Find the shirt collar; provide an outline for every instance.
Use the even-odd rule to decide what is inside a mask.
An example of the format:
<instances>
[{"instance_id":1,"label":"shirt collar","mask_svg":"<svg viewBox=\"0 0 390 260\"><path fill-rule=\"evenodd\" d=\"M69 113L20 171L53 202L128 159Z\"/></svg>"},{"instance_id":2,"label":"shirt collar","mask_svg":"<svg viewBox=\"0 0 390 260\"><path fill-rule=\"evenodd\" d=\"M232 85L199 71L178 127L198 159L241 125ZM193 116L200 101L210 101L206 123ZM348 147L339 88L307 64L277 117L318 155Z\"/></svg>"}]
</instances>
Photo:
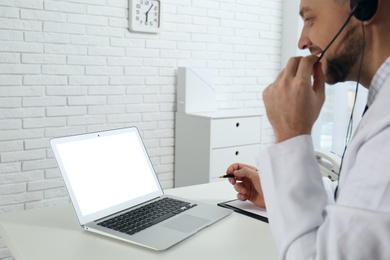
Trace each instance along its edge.
<instances>
[{"instance_id":1,"label":"shirt collar","mask_svg":"<svg viewBox=\"0 0 390 260\"><path fill-rule=\"evenodd\" d=\"M388 57L386 61L383 63L375 74L370 86L369 89L367 101L367 106L370 107L374 101L377 95L384 83L386 79L390 74L390 57Z\"/></svg>"}]
</instances>

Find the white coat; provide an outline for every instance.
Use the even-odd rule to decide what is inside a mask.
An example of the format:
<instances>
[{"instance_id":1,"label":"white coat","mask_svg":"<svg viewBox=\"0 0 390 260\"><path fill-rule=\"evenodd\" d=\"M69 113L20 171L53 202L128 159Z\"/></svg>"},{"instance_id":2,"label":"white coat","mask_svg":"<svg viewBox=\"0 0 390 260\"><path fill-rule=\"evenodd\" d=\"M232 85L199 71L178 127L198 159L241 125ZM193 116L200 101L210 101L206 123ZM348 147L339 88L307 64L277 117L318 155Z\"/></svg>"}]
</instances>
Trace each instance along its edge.
<instances>
[{"instance_id":1,"label":"white coat","mask_svg":"<svg viewBox=\"0 0 390 260\"><path fill-rule=\"evenodd\" d=\"M305 135L296 137L275 145L266 150L259 156L258 164L271 230L280 253L280 259L325 259L336 260L340 259L369 260L390 259L390 57L376 73L369 89L372 100L368 110L362 119L349 145L344 158L339 184L337 201L333 200L335 184L323 180L315 157L311 136Z\"/></svg>"}]
</instances>

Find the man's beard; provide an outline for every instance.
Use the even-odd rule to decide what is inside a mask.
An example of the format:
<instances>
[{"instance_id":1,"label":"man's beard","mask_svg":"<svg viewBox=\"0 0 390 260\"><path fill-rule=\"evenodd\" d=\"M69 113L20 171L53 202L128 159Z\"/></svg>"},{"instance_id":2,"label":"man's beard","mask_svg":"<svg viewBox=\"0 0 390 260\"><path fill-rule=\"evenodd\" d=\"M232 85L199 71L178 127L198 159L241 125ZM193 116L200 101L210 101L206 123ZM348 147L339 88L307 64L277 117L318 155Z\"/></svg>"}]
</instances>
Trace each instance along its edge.
<instances>
[{"instance_id":1,"label":"man's beard","mask_svg":"<svg viewBox=\"0 0 390 260\"><path fill-rule=\"evenodd\" d=\"M327 58L327 62L326 81L329 84L333 84L346 81L358 59L363 52L363 41L362 36L353 32L356 31L350 28L342 41L346 42L340 52L336 56Z\"/></svg>"}]
</instances>

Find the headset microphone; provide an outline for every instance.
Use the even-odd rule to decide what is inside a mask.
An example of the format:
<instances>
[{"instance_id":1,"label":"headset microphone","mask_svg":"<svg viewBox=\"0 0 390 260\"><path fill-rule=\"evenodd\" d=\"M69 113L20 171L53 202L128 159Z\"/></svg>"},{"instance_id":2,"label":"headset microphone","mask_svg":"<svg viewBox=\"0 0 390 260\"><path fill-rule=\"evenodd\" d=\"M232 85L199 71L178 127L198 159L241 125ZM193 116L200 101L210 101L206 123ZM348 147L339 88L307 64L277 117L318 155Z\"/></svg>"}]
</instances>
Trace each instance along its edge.
<instances>
[{"instance_id":1,"label":"headset microphone","mask_svg":"<svg viewBox=\"0 0 390 260\"><path fill-rule=\"evenodd\" d=\"M375 14L378 7L378 0L351 0L350 4L351 6L351 11L348 17L343 25L334 37L321 54L317 62L321 60L325 53L328 49L338 37L344 29L350 20L352 16L355 16L358 20L362 21L366 21L372 18Z\"/></svg>"}]
</instances>

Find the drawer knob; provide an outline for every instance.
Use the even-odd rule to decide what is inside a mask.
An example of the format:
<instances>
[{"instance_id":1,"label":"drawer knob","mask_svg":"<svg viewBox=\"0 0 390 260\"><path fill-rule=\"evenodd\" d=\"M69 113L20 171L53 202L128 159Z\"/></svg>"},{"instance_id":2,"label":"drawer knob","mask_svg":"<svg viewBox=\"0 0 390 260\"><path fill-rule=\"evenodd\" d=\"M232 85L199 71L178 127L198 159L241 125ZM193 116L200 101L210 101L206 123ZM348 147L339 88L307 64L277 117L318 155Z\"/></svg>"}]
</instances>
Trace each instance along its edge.
<instances>
[{"instance_id":1,"label":"drawer knob","mask_svg":"<svg viewBox=\"0 0 390 260\"><path fill-rule=\"evenodd\" d=\"M238 121L236 124L236 127L239 127L240 125L240 123Z\"/></svg>"},{"instance_id":2,"label":"drawer knob","mask_svg":"<svg viewBox=\"0 0 390 260\"><path fill-rule=\"evenodd\" d=\"M236 151L235 154L237 157L239 155L239 151Z\"/></svg>"}]
</instances>

